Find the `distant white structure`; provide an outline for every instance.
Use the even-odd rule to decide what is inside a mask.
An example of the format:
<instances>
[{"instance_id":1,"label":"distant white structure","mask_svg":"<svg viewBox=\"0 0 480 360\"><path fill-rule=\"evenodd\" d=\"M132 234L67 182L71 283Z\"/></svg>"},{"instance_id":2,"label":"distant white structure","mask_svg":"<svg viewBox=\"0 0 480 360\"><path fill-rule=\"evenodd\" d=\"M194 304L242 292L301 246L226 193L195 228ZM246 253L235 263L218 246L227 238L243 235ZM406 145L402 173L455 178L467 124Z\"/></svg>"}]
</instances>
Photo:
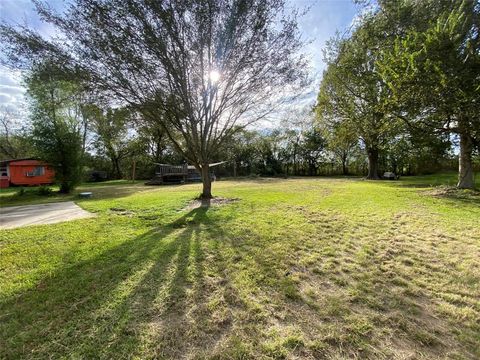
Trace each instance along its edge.
<instances>
[{"instance_id":1,"label":"distant white structure","mask_svg":"<svg viewBox=\"0 0 480 360\"><path fill-rule=\"evenodd\" d=\"M392 172L385 172L383 175L383 179L391 180L395 180L399 179L399 176Z\"/></svg>"}]
</instances>

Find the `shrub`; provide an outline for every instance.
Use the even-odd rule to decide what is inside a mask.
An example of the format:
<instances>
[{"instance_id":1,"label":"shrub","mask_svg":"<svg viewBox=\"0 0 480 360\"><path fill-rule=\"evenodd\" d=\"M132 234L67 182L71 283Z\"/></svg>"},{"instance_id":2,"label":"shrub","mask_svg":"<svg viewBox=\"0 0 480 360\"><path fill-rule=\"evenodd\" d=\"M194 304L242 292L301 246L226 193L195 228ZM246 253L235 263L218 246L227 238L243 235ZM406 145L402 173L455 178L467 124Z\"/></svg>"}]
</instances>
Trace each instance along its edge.
<instances>
[{"instance_id":1,"label":"shrub","mask_svg":"<svg viewBox=\"0 0 480 360\"><path fill-rule=\"evenodd\" d=\"M41 185L37 190L38 195L45 196L51 195L52 191L53 190L49 187L44 185Z\"/></svg>"}]
</instances>

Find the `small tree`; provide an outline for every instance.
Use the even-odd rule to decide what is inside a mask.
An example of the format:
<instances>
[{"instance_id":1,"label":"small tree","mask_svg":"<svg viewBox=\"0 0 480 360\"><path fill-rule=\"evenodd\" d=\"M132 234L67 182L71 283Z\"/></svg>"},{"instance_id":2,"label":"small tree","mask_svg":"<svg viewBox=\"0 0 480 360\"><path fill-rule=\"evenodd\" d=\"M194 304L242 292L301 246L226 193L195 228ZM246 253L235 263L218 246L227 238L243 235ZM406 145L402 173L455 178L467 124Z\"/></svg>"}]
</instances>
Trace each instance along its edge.
<instances>
[{"instance_id":1,"label":"small tree","mask_svg":"<svg viewBox=\"0 0 480 360\"><path fill-rule=\"evenodd\" d=\"M24 125L19 127L19 119L20 115L7 107L8 106L0 106L0 159L12 159L29 156L32 152L32 147L31 140L28 135L28 130Z\"/></svg>"},{"instance_id":2,"label":"small tree","mask_svg":"<svg viewBox=\"0 0 480 360\"><path fill-rule=\"evenodd\" d=\"M300 145L300 152L303 158L307 165L308 169L308 174L311 176L317 175L319 163L323 156L325 151L326 143L325 139L322 135L321 131L316 128L312 128L302 133L302 139Z\"/></svg>"},{"instance_id":3,"label":"small tree","mask_svg":"<svg viewBox=\"0 0 480 360\"><path fill-rule=\"evenodd\" d=\"M35 66L25 80L30 98L32 126L32 138L36 153L43 160L49 163L55 170L55 179L60 184L60 193L69 193L81 180L81 174L83 155L83 122L77 102L78 85L71 81L69 75L64 72L54 62L46 61Z\"/></svg>"},{"instance_id":4,"label":"small tree","mask_svg":"<svg viewBox=\"0 0 480 360\"><path fill-rule=\"evenodd\" d=\"M131 112L127 109L123 108L115 109L108 109L104 111L97 107L92 106L90 111L92 115L91 127L95 135L94 145L99 152L106 155L110 159L114 178L119 179L123 178L123 173L121 163L131 152L131 148L129 145L130 140L128 132L129 128L128 126L131 121Z\"/></svg>"},{"instance_id":5,"label":"small tree","mask_svg":"<svg viewBox=\"0 0 480 360\"><path fill-rule=\"evenodd\" d=\"M342 166L342 174L347 176L349 172L348 167L349 160L355 150L358 146L359 141L355 130L351 128L348 123L344 122L345 123L320 124L323 128L323 133L326 138L327 143L326 147L341 164Z\"/></svg>"}]
</instances>

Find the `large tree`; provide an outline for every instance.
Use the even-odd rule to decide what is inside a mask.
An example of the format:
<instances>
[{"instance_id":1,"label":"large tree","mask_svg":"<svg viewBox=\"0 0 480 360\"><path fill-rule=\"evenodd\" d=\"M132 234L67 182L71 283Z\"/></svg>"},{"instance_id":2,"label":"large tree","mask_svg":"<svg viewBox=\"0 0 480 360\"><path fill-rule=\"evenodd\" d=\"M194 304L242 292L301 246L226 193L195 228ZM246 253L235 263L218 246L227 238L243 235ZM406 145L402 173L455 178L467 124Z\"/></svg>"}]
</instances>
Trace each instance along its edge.
<instances>
[{"instance_id":1,"label":"large tree","mask_svg":"<svg viewBox=\"0 0 480 360\"><path fill-rule=\"evenodd\" d=\"M211 198L211 183L209 173L209 164L214 153L234 130L265 117L273 111L281 100L303 85L306 78L306 64L299 52L302 45L297 28L297 13L286 14L284 0L178 0L162 1L140 0L74 0L64 14L55 14L47 5L37 4L37 9L42 18L55 26L61 36L53 41L46 41L30 30L3 27L2 33L9 41L11 58L17 60L21 54L28 56L44 52L53 53L60 57L69 57L71 62L90 74L92 81L98 89L113 96L116 100L137 108L147 120L161 125L179 152L202 173L203 183L202 197Z\"/></svg>"},{"instance_id":2,"label":"large tree","mask_svg":"<svg viewBox=\"0 0 480 360\"><path fill-rule=\"evenodd\" d=\"M462 154L471 153L476 125L475 104L478 104L478 11L478 2L471 0L458 1L446 0L382 0L366 1L367 6L353 31L348 38L333 41L327 53L328 67L323 80L318 99L318 113L323 120L332 123L349 122L364 144L368 155L369 169L368 178L377 178L379 154L400 130L400 120L411 125L423 125L424 133L433 129L459 134ZM474 182L470 156L461 156L459 187L471 187Z\"/></svg>"},{"instance_id":3,"label":"large tree","mask_svg":"<svg viewBox=\"0 0 480 360\"><path fill-rule=\"evenodd\" d=\"M390 90L382 80L376 65L376 61L379 55L379 46L378 42L380 30L376 24L371 22L366 22L347 39L337 39L331 42L327 58L328 66L324 73L317 101L316 111L320 121L330 128L344 126L354 132L363 143L368 159L368 170L367 179L379 179L379 153L398 130L398 119L390 113L386 106L390 96Z\"/></svg>"},{"instance_id":4,"label":"large tree","mask_svg":"<svg viewBox=\"0 0 480 360\"><path fill-rule=\"evenodd\" d=\"M394 45L386 51L378 63L382 76L392 91L392 100L399 109L397 114L413 128L440 134L453 134L459 138L459 177L457 187L462 188L474 188L474 178L472 156L475 144L480 142L480 25L480 4L473 0L439 1L446 5L439 9L439 13L435 14L436 7L430 1L423 4L423 8L431 10L433 20L424 23L418 19L414 26L409 27L404 36L396 38ZM417 15L412 11L412 17Z\"/></svg>"}]
</instances>

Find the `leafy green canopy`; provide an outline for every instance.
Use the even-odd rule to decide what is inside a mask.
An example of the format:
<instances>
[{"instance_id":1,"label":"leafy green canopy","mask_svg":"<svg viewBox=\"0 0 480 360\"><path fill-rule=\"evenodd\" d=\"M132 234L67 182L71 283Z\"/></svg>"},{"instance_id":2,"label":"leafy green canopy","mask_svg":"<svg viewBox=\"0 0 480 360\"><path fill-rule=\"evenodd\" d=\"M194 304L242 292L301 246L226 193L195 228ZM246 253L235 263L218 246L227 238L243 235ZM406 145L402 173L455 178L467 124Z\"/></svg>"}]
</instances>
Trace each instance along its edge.
<instances>
[{"instance_id":1,"label":"leafy green canopy","mask_svg":"<svg viewBox=\"0 0 480 360\"><path fill-rule=\"evenodd\" d=\"M382 35L389 22L381 21L374 17L364 19L361 25L347 39L335 39L330 42L326 53L327 69L324 73L317 100L316 112L323 127L332 129L342 125L352 131L362 142L369 158L369 172L367 177L373 179L378 178L378 155L386 146L390 140L400 131L401 125L398 119L390 110L388 105L391 97L391 91L383 81L376 63L381 55L380 49L388 44L389 40L385 39Z\"/></svg>"},{"instance_id":2,"label":"leafy green canopy","mask_svg":"<svg viewBox=\"0 0 480 360\"><path fill-rule=\"evenodd\" d=\"M392 92L391 106L397 108L397 113L409 126L439 133L447 133L457 135L460 139L459 174L459 188L474 188L472 153L475 146L480 145L480 114L478 110L480 103L480 41L479 37L480 5L476 0L453 1L440 1L447 5L429 21L424 24L408 28L402 37L397 36L393 44L383 52L382 58L377 61L382 77Z\"/></svg>"},{"instance_id":3,"label":"leafy green canopy","mask_svg":"<svg viewBox=\"0 0 480 360\"><path fill-rule=\"evenodd\" d=\"M474 187L472 157L473 146L479 143L480 123L478 108L480 97L479 3L473 0L451 1L382 0L377 2L363 16L349 37L332 41L327 51L328 67L324 75L318 98L317 114L322 121L328 123L349 123L352 129L363 142L367 151L381 151L406 132L424 132L426 140L433 134L444 140L445 134L456 134L460 138L459 187L470 188ZM372 165L369 152L369 168Z\"/></svg>"},{"instance_id":4,"label":"leafy green canopy","mask_svg":"<svg viewBox=\"0 0 480 360\"><path fill-rule=\"evenodd\" d=\"M49 163L55 170L55 179L60 185L60 192L69 193L81 180L82 171L83 146L81 117L81 111L78 105L78 85L71 81L65 73L52 62L45 62L36 66L26 78L26 83L30 100L32 127L32 138L37 155L43 160Z\"/></svg>"},{"instance_id":5,"label":"leafy green canopy","mask_svg":"<svg viewBox=\"0 0 480 360\"><path fill-rule=\"evenodd\" d=\"M91 76L96 88L114 96L118 101L134 105L150 120L164 125L177 147L188 159L198 165L207 161L226 135L239 125L255 121L271 112L273 104L284 91L303 85L306 78L305 61L299 53L302 44L299 38L295 14L285 16L283 0L201 1L119 1L75 0L64 15L55 14L45 5L40 4L36 7L43 18L54 25L62 36L54 42L48 42L26 29L3 28L3 32L11 41L7 49L12 59L29 57L33 54L51 53L60 58L65 56ZM181 134L180 140L175 136L174 131Z\"/></svg>"}]
</instances>

